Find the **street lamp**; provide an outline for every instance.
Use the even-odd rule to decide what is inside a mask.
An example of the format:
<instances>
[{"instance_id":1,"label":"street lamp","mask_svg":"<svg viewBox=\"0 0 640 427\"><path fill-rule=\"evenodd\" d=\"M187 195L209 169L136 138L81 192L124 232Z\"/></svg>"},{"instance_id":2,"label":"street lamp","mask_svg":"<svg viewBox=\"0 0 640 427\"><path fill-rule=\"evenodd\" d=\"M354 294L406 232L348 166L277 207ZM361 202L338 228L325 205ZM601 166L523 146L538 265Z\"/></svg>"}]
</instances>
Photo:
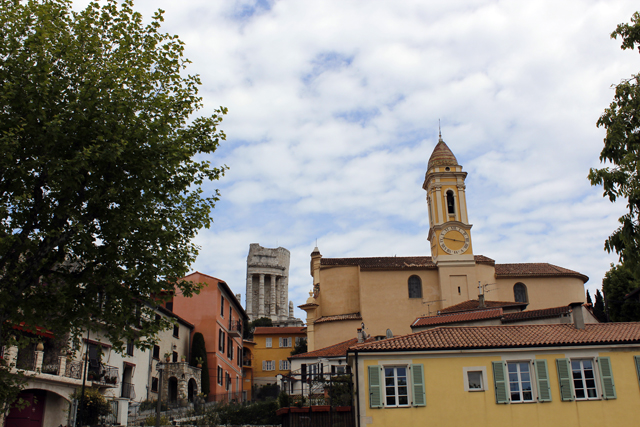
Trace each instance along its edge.
<instances>
[{"instance_id":1,"label":"street lamp","mask_svg":"<svg viewBox=\"0 0 640 427\"><path fill-rule=\"evenodd\" d=\"M163 363L159 362L158 362L156 366L156 370L159 372L158 391L158 397L156 411L156 424L155 422L156 427L160 427L161 402L162 389L163 383Z\"/></svg>"}]
</instances>

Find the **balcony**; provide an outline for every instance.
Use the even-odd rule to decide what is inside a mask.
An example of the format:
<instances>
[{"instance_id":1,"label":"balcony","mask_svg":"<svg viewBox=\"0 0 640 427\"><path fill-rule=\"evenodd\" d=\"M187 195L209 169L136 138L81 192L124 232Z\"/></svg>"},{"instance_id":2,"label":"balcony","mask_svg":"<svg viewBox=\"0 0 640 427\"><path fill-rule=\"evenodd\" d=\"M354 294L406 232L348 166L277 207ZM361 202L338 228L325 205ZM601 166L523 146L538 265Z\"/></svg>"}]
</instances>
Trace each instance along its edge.
<instances>
[{"instance_id":1,"label":"balcony","mask_svg":"<svg viewBox=\"0 0 640 427\"><path fill-rule=\"evenodd\" d=\"M108 387L117 387L119 379L118 368L112 366L101 364L94 360L90 360L89 367L87 375L87 379L95 384L97 384Z\"/></svg>"},{"instance_id":2,"label":"balcony","mask_svg":"<svg viewBox=\"0 0 640 427\"><path fill-rule=\"evenodd\" d=\"M229 337L236 338L241 338L242 336L242 322L240 321L230 321L229 324L228 333Z\"/></svg>"},{"instance_id":3,"label":"balcony","mask_svg":"<svg viewBox=\"0 0 640 427\"><path fill-rule=\"evenodd\" d=\"M135 390L133 384L127 382L123 382L122 385L121 397L126 398L132 399L132 400L136 398Z\"/></svg>"}]
</instances>

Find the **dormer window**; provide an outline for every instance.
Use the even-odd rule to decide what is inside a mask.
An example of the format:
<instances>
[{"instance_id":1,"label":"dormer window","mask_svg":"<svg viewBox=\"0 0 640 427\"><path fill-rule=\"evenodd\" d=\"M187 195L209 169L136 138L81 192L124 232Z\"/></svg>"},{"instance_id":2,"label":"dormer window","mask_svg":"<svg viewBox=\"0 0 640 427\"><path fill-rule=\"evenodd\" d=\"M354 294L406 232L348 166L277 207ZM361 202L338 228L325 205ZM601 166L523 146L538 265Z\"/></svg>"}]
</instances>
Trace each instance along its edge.
<instances>
[{"instance_id":1,"label":"dormer window","mask_svg":"<svg viewBox=\"0 0 640 427\"><path fill-rule=\"evenodd\" d=\"M455 214L455 207L454 196L453 191L449 190L446 194L447 204L448 213L451 214Z\"/></svg>"},{"instance_id":2,"label":"dormer window","mask_svg":"<svg viewBox=\"0 0 640 427\"><path fill-rule=\"evenodd\" d=\"M514 294L514 298L515 302L526 303L528 303L528 298L526 285L520 282L515 284L513 288Z\"/></svg>"}]
</instances>

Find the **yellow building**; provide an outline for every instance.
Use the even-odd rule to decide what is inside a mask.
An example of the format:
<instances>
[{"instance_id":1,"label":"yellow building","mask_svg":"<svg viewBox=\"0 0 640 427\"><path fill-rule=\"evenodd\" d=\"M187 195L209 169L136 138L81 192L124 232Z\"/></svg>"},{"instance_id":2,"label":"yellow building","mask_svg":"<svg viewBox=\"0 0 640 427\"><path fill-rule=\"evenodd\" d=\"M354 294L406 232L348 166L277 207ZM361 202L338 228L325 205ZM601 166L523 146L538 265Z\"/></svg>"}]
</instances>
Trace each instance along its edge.
<instances>
[{"instance_id":1,"label":"yellow building","mask_svg":"<svg viewBox=\"0 0 640 427\"><path fill-rule=\"evenodd\" d=\"M547 324L508 326L441 327L399 337L354 346L348 351L349 362L356 373L356 423L357 427L374 426L446 426L509 427L513 426L568 427L590 426L613 427L637 425L640 399L640 323L609 323L605 324Z\"/></svg>"},{"instance_id":2,"label":"yellow building","mask_svg":"<svg viewBox=\"0 0 640 427\"><path fill-rule=\"evenodd\" d=\"M465 180L467 175L441 137L429 160L423 188L426 192L430 227L428 234L432 256L356 258L324 258L316 247L311 255L311 274L313 278L313 290L306 304L299 307L307 312L307 334L309 352L352 338L357 328L364 322L366 334L384 337L389 329L395 335L411 333L411 323L420 316L436 314L440 310L486 295L486 300L525 303L528 309L541 309L585 301L584 284L589 278L575 271L545 263L498 264L492 259L482 255L475 255L466 203Z\"/></svg>"},{"instance_id":3,"label":"yellow building","mask_svg":"<svg viewBox=\"0 0 640 427\"><path fill-rule=\"evenodd\" d=\"M256 344L252 350L253 354L253 381L256 386L268 384L276 384L278 374L283 375L287 375L290 371L290 363L288 359L297 342L301 339L306 338L305 327L256 327L253 333L253 340Z\"/></svg>"}]
</instances>

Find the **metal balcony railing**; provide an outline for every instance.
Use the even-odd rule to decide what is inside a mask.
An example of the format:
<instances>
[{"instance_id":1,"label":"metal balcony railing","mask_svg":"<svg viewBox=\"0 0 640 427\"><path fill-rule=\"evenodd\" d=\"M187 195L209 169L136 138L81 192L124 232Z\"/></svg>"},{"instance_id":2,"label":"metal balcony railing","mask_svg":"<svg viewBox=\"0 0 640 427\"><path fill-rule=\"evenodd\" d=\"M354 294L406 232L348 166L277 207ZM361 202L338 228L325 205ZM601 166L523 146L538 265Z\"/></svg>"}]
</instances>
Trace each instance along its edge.
<instances>
[{"instance_id":1,"label":"metal balcony railing","mask_svg":"<svg viewBox=\"0 0 640 427\"><path fill-rule=\"evenodd\" d=\"M229 335L233 337L242 337L242 326L243 326L241 321L231 321L230 319L229 324Z\"/></svg>"},{"instance_id":2,"label":"metal balcony railing","mask_svg":"<svg viewBox=\"0 0 640 427\"><path fill-rule=\"evenodd\" d=\"M133 384L127 382L123 382L122 384L122 388L121 397L125 398L134 399L136 398L135 390Z\"/></svg>"}]
</instances>

